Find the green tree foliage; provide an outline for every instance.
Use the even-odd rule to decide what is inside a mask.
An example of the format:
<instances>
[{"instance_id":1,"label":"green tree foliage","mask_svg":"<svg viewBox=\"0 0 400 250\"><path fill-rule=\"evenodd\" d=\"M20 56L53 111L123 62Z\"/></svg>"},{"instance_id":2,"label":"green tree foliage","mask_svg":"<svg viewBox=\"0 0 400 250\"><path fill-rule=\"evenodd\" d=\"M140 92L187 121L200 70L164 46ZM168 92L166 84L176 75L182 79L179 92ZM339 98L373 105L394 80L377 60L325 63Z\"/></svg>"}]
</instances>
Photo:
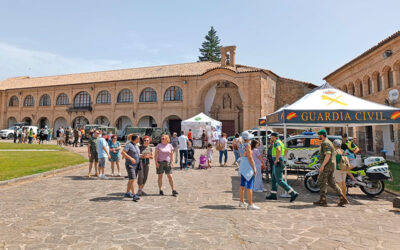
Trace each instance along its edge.
<instances>
[{"instance_id":1,"label":"green tree foliage","mask_svg":"<svg viewBox=\"0 0 400 250\"><path fill-rule=\"evenodd\" d=\"M218 36L216 31L212 25L211 28L208 32L209 33L205 36L205 40L202 44L202 46L199 50L201 54L202 55L198 57L200 62L201 61L209 61L218 62L221 60L220 49L220 40Z\"/></svg>"}]
</instances>

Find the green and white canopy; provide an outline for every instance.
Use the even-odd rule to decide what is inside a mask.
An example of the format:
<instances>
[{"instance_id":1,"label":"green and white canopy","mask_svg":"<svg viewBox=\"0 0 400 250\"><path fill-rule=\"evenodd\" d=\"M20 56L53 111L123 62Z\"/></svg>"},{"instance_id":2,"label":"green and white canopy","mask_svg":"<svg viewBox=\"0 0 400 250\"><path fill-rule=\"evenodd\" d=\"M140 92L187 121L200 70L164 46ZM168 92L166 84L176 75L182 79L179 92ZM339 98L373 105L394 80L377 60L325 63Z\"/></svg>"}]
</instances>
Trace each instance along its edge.
<instances>
[{"instance_id":1,"label":"green and white canopy","mask_svg":"<svg viewBox=\"0 0 400 250\"><path fill-rule=\"evenodd\" d=\"M275 112L266 116L266 122L267 126L275 126L300 127L337 127L350 126L383 125L400 123L400 109L372 102L353 96L333 87L327 83L307 94L291 105L284 106Z\"/></svg>"}]
</instances>

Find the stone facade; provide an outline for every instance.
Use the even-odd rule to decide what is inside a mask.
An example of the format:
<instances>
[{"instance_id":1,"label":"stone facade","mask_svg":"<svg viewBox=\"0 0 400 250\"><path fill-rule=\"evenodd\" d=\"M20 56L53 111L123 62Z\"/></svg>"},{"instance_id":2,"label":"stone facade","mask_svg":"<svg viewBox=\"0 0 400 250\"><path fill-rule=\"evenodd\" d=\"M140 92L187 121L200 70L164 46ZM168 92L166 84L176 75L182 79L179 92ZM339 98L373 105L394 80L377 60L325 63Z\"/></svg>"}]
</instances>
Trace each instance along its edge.
<instances>
[{"instance_id":1,"label":"stone facade","mask_svg":"<svg viewBox=\"0 0 400 250\"><path fill-rule=\"evenodd\" d=\"M332 85L346 92L361 98L372 101L377 103L389 105L395 107L400 107L399 101L389 101L389 92L396 89L400 91L400 31L382 41L375 46L327 76L324 79ZM376 154L381 154L382 149L388 150L387 155L389 159L393 159L400 160L399 150L400 148L400 128L397 124L392 126L384 126L360 127L351 129L349 134L356 137L360 146L364 152L370 152ZM342 133L345 129L331 129L337 133Z\"/></svg>"},{"instance_id":2,"label":"stone facade","mask_svg":"<svg viewBox=\"0 0 400 250\"><path fill-rule=\"evenodd\" d=\"M116 71L99 72L36 78L24 77L8 79L0 83L0 124L2 128L7 127L18 121L27 121L34 125L55 127L64 126L80 126L86 123L102 123L106 125L115 126L121 129L127 125L140 126L156 126L168 129L175 124L200 112L204 112L219 120L223 120L226 128L231 125L230 134L252 128L257 126L258 118L272 112L286 102L291 103L299 98L315 86L311 84L282 78L268 70L235 64L235 47L231 46L224 49L230 53L223 63L202 62L131 69ZM133 102L117 102L122 90L133 94ZM57 103L62 93L68 97L68 104L64 105ZM44 95L49 95L50 103L42 102ZM288 96L286 90L296 88L295 93ZM29 103L30 95L34 101L32 106L24 105ZM174 95L181 90L181 95ZM171 98L171 93L177 98ZM19 101L13 102L13 98Z\"/></svg>"}]
</instances>

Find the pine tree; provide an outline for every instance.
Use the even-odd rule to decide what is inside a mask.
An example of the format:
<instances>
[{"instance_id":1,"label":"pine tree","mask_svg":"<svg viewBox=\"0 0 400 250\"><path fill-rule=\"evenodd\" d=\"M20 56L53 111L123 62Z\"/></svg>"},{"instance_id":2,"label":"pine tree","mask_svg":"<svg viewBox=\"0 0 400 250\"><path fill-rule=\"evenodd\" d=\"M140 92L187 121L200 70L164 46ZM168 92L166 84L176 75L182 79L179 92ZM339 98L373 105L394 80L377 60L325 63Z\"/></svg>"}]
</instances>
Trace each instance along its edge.
<instances>
[{"instance_id":1,"label":"pine tree","mask_svg":"<svg viewBox=\"0 0 400 250\"><path fill-rule=\"evenodd\" d=\"M201 61L209 61L218 62L221 60L220 49L220 40L216 33L217 33L213 26L211 26L211 29L207 32L209 33L205 36L205 40L202 44L202 46L199 50L201 54L202 55L198 57L200 62Z\"/></svg>"}]
</instances>

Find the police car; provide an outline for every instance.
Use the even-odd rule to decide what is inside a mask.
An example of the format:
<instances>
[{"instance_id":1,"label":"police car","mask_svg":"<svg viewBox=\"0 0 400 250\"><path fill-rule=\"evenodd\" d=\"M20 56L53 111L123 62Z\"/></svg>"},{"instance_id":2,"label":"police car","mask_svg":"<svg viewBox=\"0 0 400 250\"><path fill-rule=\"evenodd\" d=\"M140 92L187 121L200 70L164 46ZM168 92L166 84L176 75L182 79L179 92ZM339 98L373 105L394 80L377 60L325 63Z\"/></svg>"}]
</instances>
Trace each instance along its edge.
<instances>
[{"instance_id":1,"label":"police car","mask_svg":"<svg viewBox=\"0 0 400 250\"><path fill-rule=\"evenodd\" d=\"M286 141L287 145L286 152L287 150L286 158L287 166L295 168L296 166L300 166L313 169L312 158L315 152L320 151L321 140L319 140L319 136L313 132L305 132L302 134L288 137ZM327 138L333 142L336 139L342 139L342 136L328 135Z\"/></svg>"}]
</instances>

